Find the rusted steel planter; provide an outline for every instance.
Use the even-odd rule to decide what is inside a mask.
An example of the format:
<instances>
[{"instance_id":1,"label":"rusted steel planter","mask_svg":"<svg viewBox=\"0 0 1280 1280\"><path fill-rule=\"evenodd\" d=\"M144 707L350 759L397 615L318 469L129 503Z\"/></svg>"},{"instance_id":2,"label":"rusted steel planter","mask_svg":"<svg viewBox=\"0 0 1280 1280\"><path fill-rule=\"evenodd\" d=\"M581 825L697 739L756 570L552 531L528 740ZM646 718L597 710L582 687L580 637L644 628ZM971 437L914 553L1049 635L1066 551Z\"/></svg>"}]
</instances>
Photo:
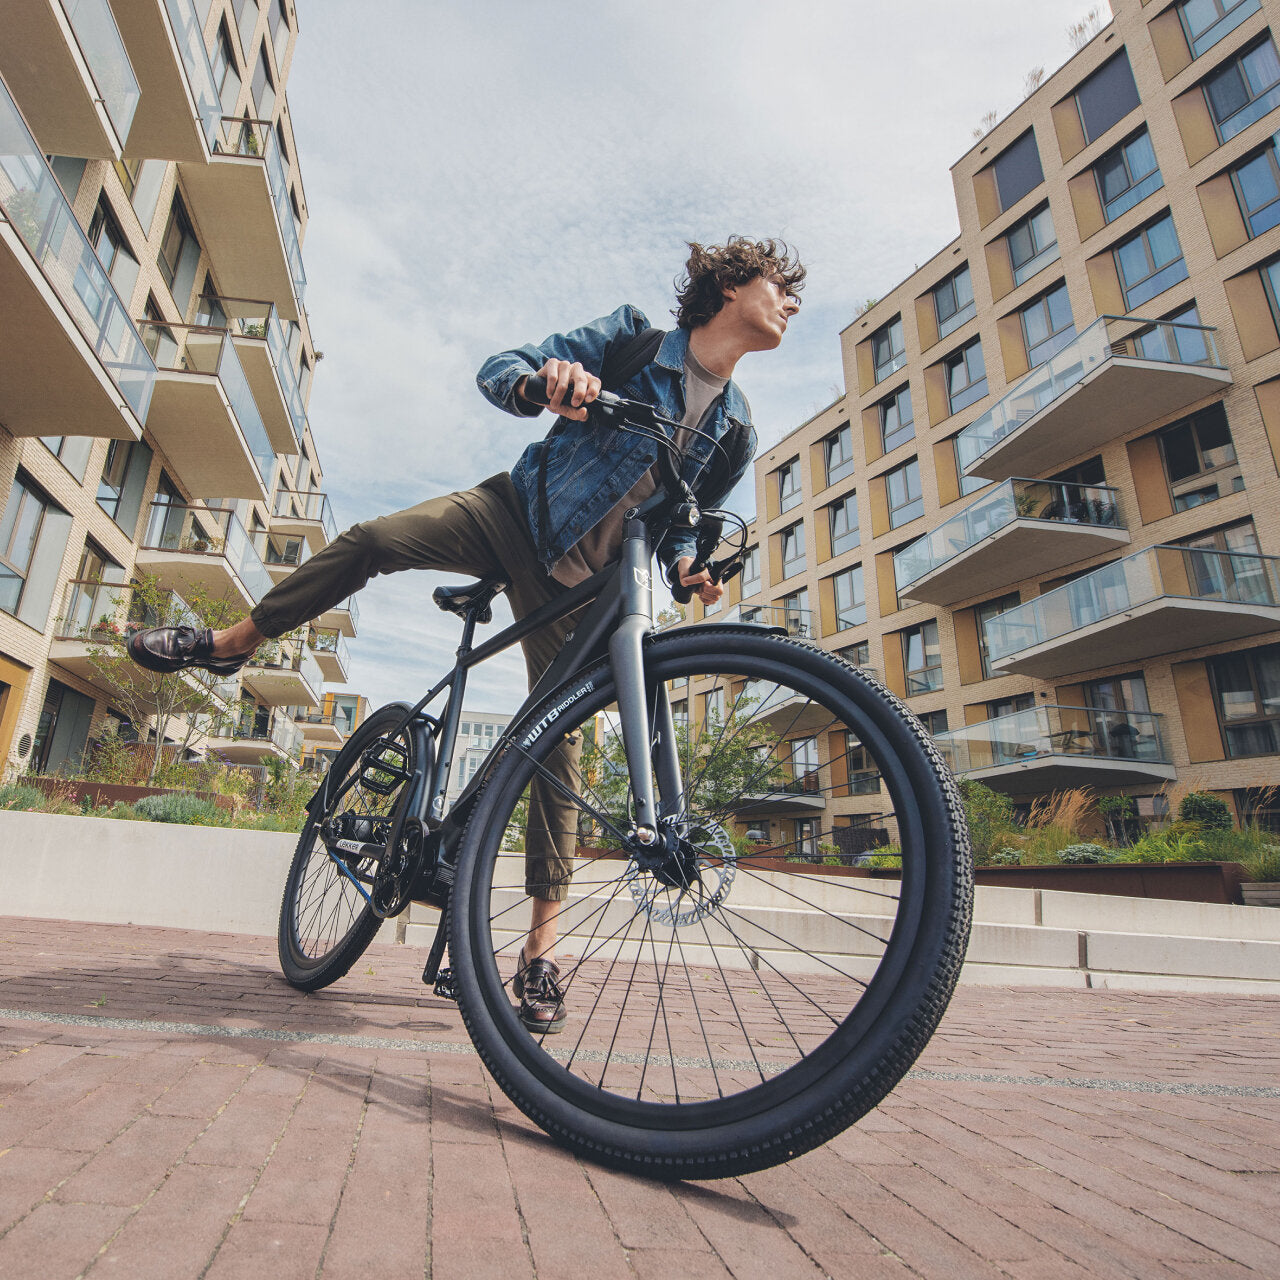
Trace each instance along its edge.
<instances>
[{"instance_id":1,"label":"rusted steel planter","mask_svg":"<svg viewBox=\"0 0 1280 1280\"><path fill-rule=\"evenodd\" d=\"M191 795L215 804L226 812L233 812L234 806L231 797L213 792L120 784L105 784L43 776L32 776L21 779L24 785L32 785L50 795L56 793L66 795L77 804L87 796L94 807L111 806L118 802L131 804L144 797L152 795L177 794Z\"/></svg>"}]
</instances>

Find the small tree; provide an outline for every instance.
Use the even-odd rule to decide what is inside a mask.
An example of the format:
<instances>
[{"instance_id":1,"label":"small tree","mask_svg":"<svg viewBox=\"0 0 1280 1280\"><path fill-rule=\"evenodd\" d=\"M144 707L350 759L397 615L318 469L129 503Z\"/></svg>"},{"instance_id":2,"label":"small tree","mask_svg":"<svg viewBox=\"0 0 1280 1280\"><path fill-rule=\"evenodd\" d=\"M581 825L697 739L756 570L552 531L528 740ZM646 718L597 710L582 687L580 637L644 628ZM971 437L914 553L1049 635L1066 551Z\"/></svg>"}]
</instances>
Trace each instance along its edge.
<instances>
[{"instance_id":1,"label":"small tree","mask_svg":"<svg viewBox=\"0 0 1280 1280\"><path fill-rule=\"evenodd\" d=\"M1202 827L1208 830L1230 830L1233 825L1231 812L1227 804L1220 797L1207 792L1191 792L1184 797L1179 805L1178 816L1181 821L1198 823Z\"/></svg>"},{"instance_id":2,"label":"small tree","mask_svg":"<svg viewBox=\"0 0 1280 1280\"><path fill-rule=\"evenodd\" d=\"M1013 807L1010 799L975 780L961 779L958 784L964 804L971 845L976 863L983 865L991 857L998 838L1014 826Z\"/></svg>"},{"instance_id":3,"label":"small tree","mask_svg":"<svg viewBox=\"0 0 1280 1280\"><path fill-rule=\"evenodd\" d=\"M661 629L685 621L686 613L685 607L674 601L670 605L659 612L655 618L656 625Z\"/></svg>"},{"instance_id":4,"label":"small tree","mask_svg":"<svg viewBox=\"0 0 1280 1280\"><path fill-rule=\"evenodd\" d=\"M1132 797L1124 795L1104 796L1098 799L1097 808L1103 819L1108 837L1114 845L1124 847L1129 844L1130 823L1136 822L1137 814L1136 805Z\"/></svg>"},{"instance_id":5,"label":"small tree","mask_svg":"<svg viewBox=\"0 0 1280 1280\"><path fill-rule=\"evenodd\" d=\"M113 612L99 616L87 630L90 663L113 702L137 726L153 722L154 746L147 780L154 781L161 768L164 743L171 733L177 740L176 754L183 755L198 735L202 724L222 711L225 704L219 692L220 676L198 669L163 674L148 671L134 663L125 649L130 636L139 630L152 627L190 624L193 620L206 627L225 628L245 615L243 607L196 587L188 590L186 603L152 576L140 575L132 584L119 586L111 596Z\"/></svg>"}]
</instances>

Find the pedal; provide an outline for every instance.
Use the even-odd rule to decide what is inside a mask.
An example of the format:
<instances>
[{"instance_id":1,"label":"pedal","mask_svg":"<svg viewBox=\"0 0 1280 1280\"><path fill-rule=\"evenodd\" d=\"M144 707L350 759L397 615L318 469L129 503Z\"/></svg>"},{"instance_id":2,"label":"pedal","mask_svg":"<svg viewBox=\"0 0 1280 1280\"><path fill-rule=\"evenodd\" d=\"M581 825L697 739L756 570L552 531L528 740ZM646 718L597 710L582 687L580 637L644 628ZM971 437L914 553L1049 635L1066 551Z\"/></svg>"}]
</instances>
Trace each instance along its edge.
<instances>
[{"instance_id":1,"label":"pedal","mask_svg":"<svg viewBox=\"0 0 1280 1280\"><path fill-rule=\"evenodd\" d=\"M457 996L453 972L450 966L439 970L433 988L434 995L438 997L456 1002Z\"/></svg>"},{"instance_id":2,"label":"pedal","mask_svg":"<svg viewBox=\"0 0 1280 1280\"><path fill-rule=\"evenodd\" d=\"M395 739L381 738L366 752L362 762L360 777L361 785L378 795L389 795L410 778L408 752L404 745Z\"/></svg>"}]
</instances>

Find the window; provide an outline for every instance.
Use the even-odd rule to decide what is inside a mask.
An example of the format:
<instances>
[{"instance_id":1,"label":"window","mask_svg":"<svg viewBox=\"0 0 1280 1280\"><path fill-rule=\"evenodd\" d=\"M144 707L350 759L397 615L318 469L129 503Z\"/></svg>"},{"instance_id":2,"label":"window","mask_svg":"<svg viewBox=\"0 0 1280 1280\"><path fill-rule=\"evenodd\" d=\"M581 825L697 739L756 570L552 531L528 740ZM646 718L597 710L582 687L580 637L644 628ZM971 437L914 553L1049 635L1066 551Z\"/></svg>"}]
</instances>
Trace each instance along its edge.
<instances>
[{"instance_id":1,"label":"window","mask_svg":"<svg viewBox=\"0 0 1280 1280\"><path fill-rule=\"evenodd\" d=\"M1048 206L1044 205L1013 226L1006 235L1015 284L1022 284L1059 257L1057 238Z\"/></svg>"},{"instance_id":2,"label":"window","mask_svg":"<svg viewBox=\"0 0 1280 1280\"><path fill-rule=\"evenodd\" d=\"M0 521L0 608L39 631L44 630L72 523L71 516L55 504L20 471L13 481Z\"/></svg>"},{"instance_id":3,"label":"window","mask_svg":"<svg viewBox=\"0 0 1280 1280\"><path fill-rule=\"evenodd\" d=\"M836 556L859 545L860 538L859 521L856 493L851 492L827 507L828 514L832 557Z\"/></svg>"},{"instance_id":4,"label":"window","mask_svg":"<svg viewBox=\"0 0 1280 1280\"><path fill-rule=\"evenodd\" d=\"M975 339L945 361L949 412L953 414L983 398L987 393L987 383L983 353L980 339Z\"/></svg>"},{"instance_id":5,"label":"window","mask_svg":"<svg viewBox=\"0 0 1280 1280\"><path fill-rule=\"evenodd\" d=\"M1207 661L1214 693L1220 726L1229 758L1280 753L1280 644L1257 649L1213 657Z\"/></svg>"},{"instance_id":6,"label":"window","mask_svg":"<svg viewBox=\"0 0 1280 1280\"><path fill-rule=\"evenodd\" d=\"M845 729L844 734L845 757L848 780L848 795L878 794L880 777L874 759L854 733Z\"/></svg>"},{"instance_id":7,"label":"window","mask_svg":"<svg viewBox=\"0 0 1280 1280\"><path fill-rule=\"evenodd\" d=\"M905 365L905 344L901 317L899 316L876 332L871 338L875 381L878 383Z\"/></svg>"},{"instance_id":8,"label":"window","mask_svg":"<svg viewBox=\"0 0 1280 1280\"><path fill-rule=\"evenodd\" d=\"M724 690L723 686L718 685L703 695L703 710L704 722L712 722L716 724L724 724Z\"/></svg>"},{"instance_id":9,"label":"window","mask_svg":"<svg viewBox=\"0 0 1280 1280\"><path fill-rule=\"evenodd\" d=\"M1018 592L1013 592L976 606L974 612L980 657L982 677L986 679L992 678L994 674L990 664L985 624L1005 612L1019 606L1020 600Z\"/></svg>"},{"instance_id":10,"label":"window","mask_svg":"<svg viewBox=\"0 0 1280 1280\"><path fill-rule=\"evenodd\" d=\"M92 542L87 540L74 578L65 598L64 614L58 621L58 634L66 636L87 635L94 623L104 616L111 620L118 603L122 602L121 594L101 590L96 584L123 584L126 576L124 568Z\"/></svg>"},{"instance_id":11,"label":"window","mask_svg":"<svg viewBox=\"0 0 1280 1280\"><path fill-rule=\"evenodd\" d=\"M778 494L780 513L784 513L799 505L802 499L802 494L799 459L795 459L785 464L775 472Z\"/></svg>"},{"instance_id":12,"label":"window","mask_svg":"<svg viewBox=\"0 0 1280 1280\"><path fill-rule=\"evenodd\" d=\"M1266 37L1259 43L1233 57L1205 81L1204 90L1220 142L1228 141L1280 103L1280 59L1270 38Z\"/></svg>"},{"instance_id":13,"label":"window","mask_svg":"<svg viewBox=\"0 0 1280 1280\"><path fill-rule=\"evenodd\" d=\"M1175 511L1181 511L1215 500L1226 493L1244 489L1243 481L1224 409L1220 402L1163 429L1157 436Z\"/></svg>"},{"instance_id":14,"label":"window","mask_svg":"<svg viewBox=\"0 0 1280 1280\"><path fill-rule=\"evenodd\" d=\"M142 503L153 452L146 443L111 440L98 488L97 501L100 508L132 537Z\"/></svg>"},{"instance_id":15,"label":"window","mask_svg":"<svg viewBox=\"0 0 1280 1280\"><path fill-rule=\"evenodd\" d=\"M866 622L866 608L863 581L863 565L857 565L832 577L835 607L836 631L845 630Z\"/></svg>"},{"instance_id":16,"label":"window","mask_svg":"<svg viewBox=\"0 0 1280 1280\"><path fill-rule=\"evenodd\" d=\"M864 667L869 664L869 642L864 640L838 650L840 655L855 666Z\"/></svg>"},{"instance_id":17,"label":"window","mask_svg":"<svg viewBox=\"0 0 1280 1280\"><path fill-rule=\"evenodd\" d=\"M935 736L948 732L948 719L946 709L929 712L921 712L917 713L919 719L929 734Z\"/></svg>"},{"instance_id":18,"label":"window","mask_svg":"<svg viewBox=\"0 0 1280 1280\"><path fill-rule=\"evenodd\" d=\"M1198 57L1222 39L1260 8L1260 0L1183 0L1177 7L1186 40L1193 57Z\"/></svg>"},{"instance_id":19,"label":"window","mask_svg":"<svg viewBox=\"0 0 1280 1280\"><path fill-rule=\"evenodd\" d=\"M42 437L42 441L76 479L83 484L89 457L95 442L94 437L72 436Z\"/></svg>"},{"instance_id":20,"label":"window","mask_svg":"<svg viewBox=\"0 0 1280 1280\"><path fill-rule=\"evenodd\" d=\"M909 384L880 403L879 410L883 453L887 453L914 438L913 411Z\"/></svg>"},{"instance_id":21,"label":"window","mask_svg":"<svg viewBox=\"0 0 1280 1280\"><path fill-rule=\"evenodd\" d=\"M936 620L930 620L900 633L907 695L911 696L941 688L943 683L938 627Z\"/></svg>"},{"instance_id":22,"label":"window","mask_svg":"<svg viewBox=\"0 0 1280 1280\"><path fill-rule=\"evenodd\" d=\"M755 593L760 584L759 546L754 546L747 549L744 555L741 586L743 595L748 596Z\"/></svg>"},{"instance_id":23,"label":"window","mask_svg":"<svg viewBox=\"0 0 1280 1280\"><path fill-rule=\"evenodd\" d=\"M273 115L276 99L276 92L267 59L265 39L255 68L252 84L252 95L258 120L270 121Z\"/></svg>"},{"instance_id":24,"label":"window","mask_svg":"<svg viewBox=\"0 0 1280 1280\"><path fill-rule=\"evenodd\" d=\"M1274 142L1269 142L1264 151L1236 167L1231 174L1232 183L1249 236L1253 238L1274 227L1280 222L1280 170Z\"/></svg>"},{"instance_id":25,"label":"window","mask_svg":"<svg viewBox=\"0 0 1280 1280\"><path fill-rule=\"evenodd\" d=\"M80 768L96 701L51 678L37 725L32 753L32 767L36 772L55 773L74 773Z\"/></svg>"},{"instance_id":26,"label":"window","mask_svg":"<svg viewBox=\"0 0 1280 1280\"><path fill-rule=\"evenodd\" d=\"M1126 310L1132 312L1147 301L1187 278L1187 271L1171 214L1167 213L1117 246L1113 253L1126 304Z\"/></svg>"},{"instance_id":27,"label":"window","mask_svg":"<svg viewBox=\"0 0 1280 1280\"><path fill-rule=\"evenodd\" d=\"M1111 222L1164 185L1148 131L1144 128L1141 132L1101 157L1093 169L1106 221Z\"/></svg>"},{"instance_id":28,"label":"window","mask_svg":"<svg viewBox=\"0 0 1280 1280\"><path fill-rule=\"evenodd\" d=\"M89 225L88 237L124 306L128 309L139 270L139 263L130 250L104 195L100 197ZM99 315L102 300L90 284L87 289L81 283L88 284L88 277L83 273L77 273L77 285L83 301L94 315ZM86 292L92 293L92 297L85 296Z\"/></svg>"},{"instance_id":29,"label":"window","mask_svg":"<svg viewBox=\"0 0 1280 1280\"><path fill-rule=\"evenodd\" d=\"M1191 364L1198 363L1212 363L1215 357L1210 353L1196 303L1190 305L1163 319L1168 322L1134 334L1132 340L1141 357L1149 360ZM1168 326L1183 326L1174 329Z\"/></svg>"},{"instance_id":30,"label":"window","mask_svg":"<svg viewBox=\"0 0 1280 1280\"><path fill-rule=\"evenodd\" d=\"M966 263L934 288L933 297L939 337L948 335L976 314L976 309L969 269Z\"/></svg>"},{"instance_id":31,"label":"window","mask_svg":"<svg viewBox=\"0 0 1280 1280\"><path fill-rule=\"evenodd\" d=\"M967 496L983 488L990 482L980 477L966 474L959 453L958 436L952 438L951 442L959 488L960 497Z\"/></svg>"},{"instance_id":32,"label":"window","mask_svg":"<svg viewBox=\"0 0 1280 1280\"><path fill-rule=\"evenodd\" d=\"M1035 698L1033 693L1024 693L988 701L985 709L988 720L996 719L1023 711L1033 709L1035 705Z\"/></svg>"},{"instance_id":33,"label":"window","mask_svg":"<svg viewBox=\"0 0 1280 1280\"><path fill-rule=\"evenodd\" d=\"M854 466L851 427L847 424L842 424L835 433L824 439L824 454L826 482L829 486L853 472Z\"/></svg>"},{"instance_id":34,"label":"window","mask_svg":"<svg viewBox=\"0 0 1280 1280\"><path fill-rule=\"evenodd\" d=\"M1273 321L1280 331L1280 258L1262 265L1260 273Z\"/></svg>"},{"instance_id":35,"label":"window","mask_svg":"<svg viewBox=\"0 0 1280 1280\"><path fill-rule=\"evenodd\" d=\"M235 0L236 21L240 37L241 46L247 63L257 25L260 10L258 0Z\"/></svg>"},{"instance_id":36,"label":"window","mask_svg":"<svg viewBox=\"0 0 1280 1280\"><path fill-rule=\"evenodd\" d=\"M176 193L158 256L158 265L178 309L184 316L194 282L201 251L180 196Z\"/></svg>"},{"instance_id":37,"label":"window","mask_svg":"<svg viewBox=\"0 0 1280 1280\"><path fill-rule=\"evenodd\" d=\"M782 531L781 536L781 543L783 574L784 579L805 570L805 539L803 522L799 522Z\"/></svg>"},{"instance_id":38,"label":"window","mask_svg":"<svg viewBox=\"0 0 1280 1280\"><path fill-rule=\"evenodd\" d=\"M1030 367L1035 368L1060 351L1074 339L1075 334L1069 297L1065 283L1061 283L1048 293L1028 304L1019 313Z\"/></svg>"},{"instance_id":39,"label":"window","mask_svg":"<svg viewBox=\"0 0 1280 1280\"><path fill-rule=\"evenodd\" d=\"M275 11L272 18L274 50L275 60L277 68L283 67L290 33L289 23L285 0L277 0Z\"/></svg>"},{"instance_id":40,"label":"window","mask_svg":"<svg viewBox=\"0 0 1280 1280\"><path fill-rule=\"evenodd\" d=\"M1092 143L1138 105L1140 101L1126 51L1122 49L1079 86L1074 95L1086 142Z\"/></svg>"},{"instance_id":41,"label":"window","mask_svg":"<svg viewBox=\"0 0 1280 1280\"><path fill-rule=\"evenodd\" d=\"M886 474L885 478L890 527L895 528L923 515L923 502L918 460L914 458Z\"/></svg>"},{"instance_id":42,"label":"window","mask_svg":"<svg viewBox=\"0 0 1280 1280\"><path fill-rule=\"evenodd\" d=\"M1008 209L1043 181L1043 173L1033 130L1029 129L1003 152L993 165L995 180L1002 210Z\"/></svg>"},{"instance_id":43,"label":"window","mask_svg":"<svg viewBox=\"0 0 1280 1280\"><path fill-rule=\"evenodd\" d=\"M1179 544L1187 548L1185 563L1194 594L1202 598L1261 604L1273 604L1274 600L1268 579L1265 560L1260 559L1260 548L1252 519L1247 519L1228 526L1179 540Z\"/></svg>"},{"instance_id":44,"label":"window","mask_svg":"<svg viewBox=\"0 0 1280 1280\"><path fill-rule=\"evenodd\" d=\"M806 588L781 598L778 602L783 611L784 625L789 634L808 638L811 634L808 593Z\"/></svg>"},{"instance_id":45,"label":"window","mask_svg":"<svg viewBox=\"0 0 1280 1280\"><path fill-rule=\"evenodd\" d=\"M211 68L223 113L229 115L234 113L242 82L238 70L226 22L224 18L220 23L210 56Z\"/></svg>"},{"instance_id":46,"label":"window","mask_svg":"<svg viewBox=\"0 0 1280 1280\"><path fill-rule=\"evenodd\" d=\"M789 740L786 746L787 758L794 779L804 791L815 792L819 790L819 762L817 740L813 737Z\"/></svg>"}]
</instances>

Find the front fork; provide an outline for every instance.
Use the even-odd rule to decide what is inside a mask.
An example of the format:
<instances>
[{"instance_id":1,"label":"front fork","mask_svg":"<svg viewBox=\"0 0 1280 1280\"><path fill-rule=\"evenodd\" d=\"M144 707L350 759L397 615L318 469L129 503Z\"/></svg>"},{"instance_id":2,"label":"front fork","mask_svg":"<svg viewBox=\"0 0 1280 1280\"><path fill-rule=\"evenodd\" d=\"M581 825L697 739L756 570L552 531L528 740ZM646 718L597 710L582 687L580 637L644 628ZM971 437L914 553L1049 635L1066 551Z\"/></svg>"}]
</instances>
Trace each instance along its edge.
<instances>
[{"instance_id":1,"label":"front fork","mask_svg":"<svg viewBox=\"0 0 1280 1280\"><path fill-rule=\"evenodd\" d=\"M647 695L642 640L652 630L653 614L651 573L652 553L645 524L637 516L625 521L622 555L622 596L621 619L609 643L609 654L617 695L620 722L634 805L634 826L628 835L646 847L658 841L660 819L677 816L684 808L684 791L672 712L665 682L654 681L651 706ZM653 780L656 773L659 794L655 797Z\"/></svg>"}]
</instances>

